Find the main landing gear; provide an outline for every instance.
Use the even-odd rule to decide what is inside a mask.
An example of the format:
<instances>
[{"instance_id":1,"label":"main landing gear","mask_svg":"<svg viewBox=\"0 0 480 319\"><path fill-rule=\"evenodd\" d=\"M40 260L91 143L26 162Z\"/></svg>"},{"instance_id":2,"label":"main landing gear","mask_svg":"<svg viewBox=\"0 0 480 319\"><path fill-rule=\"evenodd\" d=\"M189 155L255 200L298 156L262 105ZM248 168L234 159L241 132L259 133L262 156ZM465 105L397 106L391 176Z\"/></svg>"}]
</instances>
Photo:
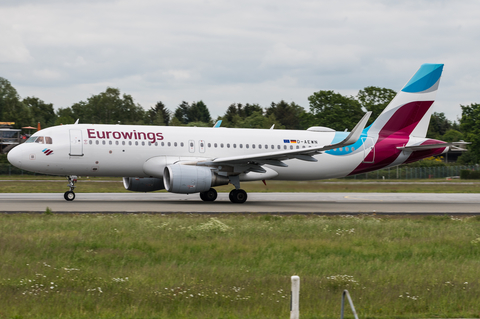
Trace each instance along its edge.
<instances>
[{"instance_id":1,"label":"main landing gear","mask_svg":"<svg viewBox=\"0 0 480 319\"><path fill-rule=\"evenodd\" d=\"M242 189L233 189L229 194L229 198L232 203L245 203L247 199L247 192Z\"/></svg>"},{"instance_id":2,"label":"main landing gear","mask_svg":"<svg viewBox=\"0 0 480 319\"><path fill-rule=\"evenodd\" d=\"M246 202L247 198L247 193L242 189L233 189L229 194L229 198L232 203L242 203ZM200 197L203 201L210 202L215 201L217 197L217 192L214 188L210 188L208 191L202 192L200 193Z\"/></svg>"},{"instance_id":3,"label":"main landing gear","mask_svg":"<svg viewBox=\"0 0 480 319\"><path fill-rule=\"evenodd\" d=\"M232 203L245 203L247 199L247 192L242 189L240 189L240 184L239 177L237 176L230 176L229 178L230 182L236 187L229 194L229 198ZM210 188L208 191L202 192L200 194L200 198L204 201L214 201L217 197L217 192L214 188Z\"/></svg>"},{"instance_id":4,"label":"main landing gear","mask_svg":"<svg viewBox=\"0 0 480 319\"><path fill-rule=\"evenodd\" d=\"M208 191L202 192L200 194L200 198L204 201L215 201L217 197L217 192L214 188L210 188Z\"/></svg>"},{"instance_id":5,"label":"main landing gear","mask_svg":"<svg viewBox=\"0 0 480 319\"><path fill-rule=\"evenodd\" d=\"M69 175L71 176L67 176L68 182L68 186L70 189L70 190L64 193L64 196L65 200L69 201L73 201L75 198L74 188L76 187L75 184L77 181L77 176L73 175Z\"/></svg>"}]
</instances>

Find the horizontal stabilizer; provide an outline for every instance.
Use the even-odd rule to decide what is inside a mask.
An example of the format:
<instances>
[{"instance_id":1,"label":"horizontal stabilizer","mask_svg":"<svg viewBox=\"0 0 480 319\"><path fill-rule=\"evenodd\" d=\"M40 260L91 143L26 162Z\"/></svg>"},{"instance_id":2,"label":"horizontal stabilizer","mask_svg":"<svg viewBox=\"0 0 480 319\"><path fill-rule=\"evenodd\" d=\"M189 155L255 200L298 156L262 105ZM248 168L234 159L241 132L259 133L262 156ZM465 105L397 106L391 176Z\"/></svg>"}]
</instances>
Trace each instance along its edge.
<instances>
[{"instance_id":1,"label":"horizontal stabilizer","mask_svg":"<svg viewBox=\"0 0 480 319\"><path fill-rule=\"evenodd\" d=\"M455 150L465 150L459 147L461 145L472 144L468 142L451 142L449 143L438 143L434 144L418 145L407 146L401 147L397 147L397 149L402 150L418 151L432 149L436 149L448 147L454 147Z\"/></svg>"}]
</instances>

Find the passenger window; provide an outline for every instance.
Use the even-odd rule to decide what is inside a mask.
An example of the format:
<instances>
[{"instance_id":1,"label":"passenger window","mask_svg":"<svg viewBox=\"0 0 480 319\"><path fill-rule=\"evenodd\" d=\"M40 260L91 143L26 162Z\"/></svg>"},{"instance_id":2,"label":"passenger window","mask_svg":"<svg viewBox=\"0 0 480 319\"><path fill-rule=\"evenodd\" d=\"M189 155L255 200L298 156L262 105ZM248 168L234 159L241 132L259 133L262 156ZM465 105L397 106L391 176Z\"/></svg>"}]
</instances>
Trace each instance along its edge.
<instances>
[{"instance_id":1,"label":"passenger window","mask_svg":"<svg viewBox=\"0 0 480 319\"><path fill-rule=\"evenodd\" d=\"M89 144L91 145L93 143L92 140L89 140Z\"/></svg>"},{"instance_id":2,"label":"passenger window","mask_svg":"<svg viewBox=\"0 0 480 319\"><path fill-rule=\"evenodd\" d=\"M138 141L135 141L135 145L138 146Z\"/></svg>"},{"instance_id":3,"label":"passenger window","mask_svg":"<svg viewBox=\"0 0 480 319\"><path fill-rule=\"evenodd\" d=\"M125 145L125 141L122 141L122 145Z\"/></svg>"},{"instance_id":4,"label":"passenger window","mask_svg":"<svg viewBox=\"0 0 480 319\"><path fill-rule=\"evenodd\" d=\"M277 147L280 151L281 147L280 144L279 146L278 144Z\"/></svg>"},{"instance_id":5,"label":"passenger window","mask_svg":"<svg viewBox=\"0 0 480 319\"><path fill-rule=\"evenodd\" d=\"M211 148L211 143L208 143L208 148ZM182 145L183 147L183 142Z\"/></svg>"},{"instance_id":6,"label":"passenger window","mask_svg":"<svg viewBox=\"0 0 480 319\"><path fill-rule=\"evenodd\" d=\"M158 142L155 142L155 146L158 146Z\"/></svg>"},{"instance_id":7,"label":"passenger window","mask_svg":"<svg viewBox=\"0 0 480 319\"><path fill-rule=\"evenodd\" d=\"M115 144L118 145L119 145L119 141L115 141Z\"/></svg>"},{"instance_id":8,"label":"passenger window","mask_svg":"<svg viewBox=\"0 0 480 319\"><path fill-rule=\"evenodd\" d=\"M290 149L293 149L293 145L290 145Z\"/></svg>"},{"instance_id":9,"label":"passenger window","mask_svg":"<svg viewBox=\"0 0 480 319\"><path fill-rule=\"evenodd\" d=\"M273 150L274 149L274 145L271 145L271 149ZM268 148L267 145L266 148Z\"/></svg>"},{"instance_id":10,"label":"passenger window","mask_svg":"<svg viewBox=\"0 0 480 319\"><path fill-rule=\"evenodd\" d=\"M132 145L132 141L130 141L127 143L131 146Z\"/></svg>"},{"instance_id":11,"label":"passenger window","mask_svg":"<svg viewBox=\"0 0 480 319\"><path fill-rule=\"evenodd\" d=\"M105 145L106 143L105 139L104 141L103 139L102 144Z\"/></svg>"},{"instance_id":12,"label":"passenger window","mask_svg":"<svg viewBox=\"0 0 480 319\"><path fill-rule=\"evenodd\" d=\"M177 142L174 142L174 147L177 147Z\"/></svg>"},{"instance_id":13,"label":"passenger window","mask_svg":"<svg viewBox=\"0 0 480 319\"><path fill-rule=\"evenodd\" d=\"M145 146L145 142L143 140L142 142L142 146Z\"/></svg>"},{"instance_id":14,"label":"passenger window","mask_svg":"<svg viewBox=\"0 0 480 319\"><path fill-rule=\"evenodd\" d=\"M255 149L255 144L252 144L252 149Z\"/></svg>"},{"instance_id":15,"label":"passenger window","mask_svg":"<svg viewBox=\"0 0 480 319\"><path fill-rule=\"evenodd\" d=\"M109 141L109 145L112 145L113 144L111 140Z\"/></svg>"},{"instance_id":16,"label":"passenger window","mask_svg":"<svg viewBox=\"0 0 480 319\"><path fill-rule=\"evenodd\" d=\"M236 148L236 144L233 144L233 148Z\"/></svg>"},{"instance_id":17,"label":"passenger window","mask_svg":"<svg viewBox=\"0 0 480 319\"><path fill-rule=\"evenodd\" d=\"M249 144L246 144L246 148L248 149L249 148Z\"/></svg>"},{"instance_id":18,"label":"passenger window","mask_svg":"<svg viewBox=\"0 0 480 319\"><path fill-rule=\"evenodd\" d=\"M161 143L162 148L165 144L164 142L161 142Z\"/></svg>"},{"instance_id":19,"label":"passenger window","mask_svg":"<svg viewBox=\"0 0 480 319\"><path fill-rule=\"evenodd\" d=\"M214 143L214 147L217 148L217 143Z\"/></svg>"},{"instance_id":20,"label":"passenger window","mask_svg":"<svg viewBox=\"0 0 480 319\"><path fill-rule=\"evenodd\" d=\"M223 148L224 146L223 142L222 144L221 142L220 147Z\"/></svg>"},{"instance_id":21,"label":"passenger window","mask_svg":"<svg viewBox=\"0 0 480 319\"><path fill-rule=\"evenodd\" d=\"M284 147L285 151L287 148L287 146L285 144Z\"/></svg>"},{"instance_id":22,"label":"passenger window","mask_svg":"<svg viewBox=\"0 0 480 319\"><path fill-rule=\"evenodd\" d=\"M184 147L184 143L182 141L180 144L181 147Z\"/></svg>"},{"instance_id":23,"label":"passenger window","mask_svg":"<svg viewBox=\"0 0 480 319\"><path fill-rule=\"evenodd\" d=\"M169 142L167 144L169 148L171 146L171 142Z\"/></svg>"}]
</instances>

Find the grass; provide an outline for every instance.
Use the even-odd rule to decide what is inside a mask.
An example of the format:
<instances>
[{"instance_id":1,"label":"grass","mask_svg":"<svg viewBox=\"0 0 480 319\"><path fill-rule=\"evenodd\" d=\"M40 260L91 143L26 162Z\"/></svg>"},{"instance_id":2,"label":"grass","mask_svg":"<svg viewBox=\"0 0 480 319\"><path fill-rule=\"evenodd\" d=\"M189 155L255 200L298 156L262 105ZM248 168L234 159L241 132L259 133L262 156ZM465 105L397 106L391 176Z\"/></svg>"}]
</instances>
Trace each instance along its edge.
<instances>
[{"instance_id":1,"label":"grass","mask_svg":"<svg viewBox=\"0 0 480 319\"><path fill-rule=\"evenodd\" d=\"M478 272L480 256L480 218L452 218L448 216L434 216L414 218L336 217L295 216L291 217L224 215L213 218L195 215L175 216L149 215L108 215L94 214L58 215L50 210L44 214L0 214L0 318L280 318L289 316L290 275L301 276L300 312L302 318L329 318L339 316L341 291L349 289L361 318L386 318L479 317L478 298L480 291Z\"/></svg>"},{"instance_id":2,"label":"grass","mask_svg":"<svg viewBox=\"0 0 480 319\"><path fill-rule=\"evenodd\" d=\"M418 193L480 193L480 181L447 181L443 179L431 180L371 180L337 179L335 180L298 182L294 181L267 181L266 187L261 181L242 183L242 188L249 192L368 192L391 193L411 192ZM15 175L10 176L2 175L0 179L0 193L64 193L67 189L66 177L49 176ZM75 191L81 193L93 193L129 192L123 187L122 178L100 177L80 178ZM228 192L233 188L231 185L216 187L218 192Z\"/></svg>"}]
</instances>

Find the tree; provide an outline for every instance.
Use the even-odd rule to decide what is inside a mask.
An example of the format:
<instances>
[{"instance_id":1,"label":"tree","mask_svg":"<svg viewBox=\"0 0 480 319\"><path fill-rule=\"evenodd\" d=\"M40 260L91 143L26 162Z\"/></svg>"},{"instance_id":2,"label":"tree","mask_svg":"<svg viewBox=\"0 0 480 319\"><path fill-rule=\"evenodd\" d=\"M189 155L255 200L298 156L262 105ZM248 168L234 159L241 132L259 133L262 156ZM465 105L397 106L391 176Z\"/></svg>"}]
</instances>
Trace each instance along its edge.
<instances>
[{"instance_id":1,"label":"tree","mask_svg":"<svg viewBox=\"0 0 480 319\"><path fill-rule=\"evenodd\" d=\"M41 123L41 127L44 128L55 125L57 117L54 110L53 106L54 105L50 103L48 104L36 97L27 97L22 100L24 104L30 111L31 116L32 114L34 124Z\"/></svg>"},{"instance_id":2,"label":"tree","mask_svg":"<svg viewBox=\"0 0 480 319\"><path fill-rule=\"evenodd\" d=\"M119 122L123 124L142 124L145 117L145 112L139 104L135 104L132 97L126 94L120 95L119 89L108 87L105 92L103 92L97 95L93 95L85 101L81 101L72 105L73 118L79 118L82 123L89 123L116 124Z\"/></svg>"},{"instance_id":3,"label":"tree","mask_svg":"<svg viewBox=\"0 0 480 319\"><path fill-rule=\"evenodd\" d=\"M223 121L221 126L228 127L242 127L239 122L248 117L253 115L254 113L258 113L263 114L263 109L257 104L246 104L245 106L240 103L233 103L228 107L226 112L225 112L224 116L219 118Z\"/></svg>"},{"instance_id":4,"label":"tree","mask_svg":"<svg viewBox=\"0 0 480 319\"><path fill-rule=\"evenodd\" d=\"M177 108L175 111L174 116L181 124L185 125L191 122L202 122L211 125L212 120L211 119L210 113L207 107L203 101L193 102L191 106L187 102L183 101Z\"/></svg>"},{"instance_id":5,"label":"tree","mask_svg":"<svg viewBox=\"0 0 480 319\"><path fill-rule=\"evenodd\" d=\"M459 131L454 129L450 129L446 131L446 132L441 138L442 141L451 142L456 142L462 140L464 140L464 135Z\"/></svg>"},{"instance_id":6,"label":"tree","mask_svg":"<svg viewBox=\"0 0 480 319\"><path fill-rule=\"evenodd\" d=\"M372 114L369 120L368 125L372 123L382 112L390 102L395 97L397 93L393 90L385 88L381 88L373 86L368 86L370 87L366 87L357 94L357 98L363 108L368 111L372 111Z\"/></svg>"},{"instance_id":7,"label":"tree","mask_svg":"<svg viewBox=\"0 0 480 319\"><path fill-rule=\"evenodd\" d=\"M260 111L255 111L249 117L242 118L237 121L237 127L244 128L251 128L268 129L275 125L275 129L282 129L286 128L276 119L275 114L265 115Z\"/></svg>"},{"instance_id":8,"label":"tree","mask_svg":"<svg viewBox=\"0 0 480 319\"><path fill-rule=\"evenodd\" d=\"M430 122L427 133L427 137L437 139L441 139L444 134L450 129L452 128L452 122L448 120L443 112L440 113L434 112L431 116Z\"/></svg>"},{"instance_id":9,"label":"tree","mask_svg":"<svg viewBox=\"0 0 480 319\"><path fill-rule=\"evenodd\" d=\"M458 160L462 163L477 164L480 160L480 104L473 103L466 106L460 105L462 109L462 115L460 121L460 127L464 134L465 140L472 143L467 146L469 151L463 154Z\"/></svg>"},{"instance_id":10,"label":"tree","mask_svg":"<svg viewBox=\"0 0 480 319\"><path fill-rule=\"evenodd\" d=\"M335 130L342 131L346 129L352 130L364 114L361 108L360 102L353 97L344 96L333 91L324 91L322 90L314 93L308 99L310 103L310 113L305 116L305 120L309 126L324 126L329 127Z\"/></svg>"},{"instance_id":11,"label":"tree","mask_svg":"<svg viewBox=\"0 0 480 319\"><path fill-rule=\"evenodd\" d=\"M160 101L156 103L155 107L151 107L150 110L149 109L146 114L147 120L146 118L146 123L153 125L161 125L159 126L167 125L168 127L170 120L170 112L161 101Z\"/></svg>"},{"instance_id":12,"label":"tree","mask_svg":"<svg viewBox=\"0 0 480 319\"><path fill-rule=\"evenodd\" d=\"M73 124L75 121L73 112L71 108L58 108L56 112L56 118L55 125L69 124Z\"/></svg>"},{"instance_id":13,"label":"tree","mask_svg":"<svg viewBox=\"0 0 480 319\"><path fill-rule=\"evenodd\" d=\"M272 102L270 107L266 109L266 116L274 115L277 120L287 129L301 129L303 128L301 124L302 114L306 111L302 107L292 102L289 104L282 100L278 103Z\"/></svg>"},{"instance_id":14,"label":"tree","mask_svg":"<svg viewBox=\"0 0 480 319\"><path fill-rule=\"evenodd\" d=\"M30 111L21 100L16 90L9 81L1 77L0 78L0 121L7 122L15 122L15 127L19 128L23 126L33 125L31 116Z\"/></svg>"}]
</instances>

